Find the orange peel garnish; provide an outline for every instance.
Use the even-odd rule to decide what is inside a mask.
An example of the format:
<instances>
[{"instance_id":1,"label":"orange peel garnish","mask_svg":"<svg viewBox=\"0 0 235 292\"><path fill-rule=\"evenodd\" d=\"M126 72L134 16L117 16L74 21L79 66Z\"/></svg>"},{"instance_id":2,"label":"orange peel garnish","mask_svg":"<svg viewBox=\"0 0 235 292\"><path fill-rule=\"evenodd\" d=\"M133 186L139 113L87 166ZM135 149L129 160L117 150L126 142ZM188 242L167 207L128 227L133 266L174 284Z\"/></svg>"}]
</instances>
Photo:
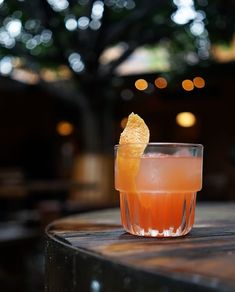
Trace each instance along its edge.
<instances>
[{"instance_id":1,"label":"orange peel garnish","mask_svg":"<svg viewBox=\"0 0 235 292\"><path fill-rule=\"evenodd\" d=\"M124 182L128 185L128 189L134 191L136 187L135 186L135 178L138 173L141 155L142 155L149 141L149 130L143 119L137 114L132 113L128 116L128 120L124 130L121 134L119 142L119 146L117 154L117 162L118 170L120 181Z\"/></svg>"},{"instance_id":2,"label":"orange peel garnish","mask_svg":"<svg viewBox=\"0 0 235 292\"><path fill-rule=\"evenodd\" d=\"M120 145L130 143L140 143L147 144L149 141L149 130L143 119L138 115L133 113L131 113L128 117L127 123L125 128L123 132L121 134L119 142Z\"/></svg>"}]
</instances>

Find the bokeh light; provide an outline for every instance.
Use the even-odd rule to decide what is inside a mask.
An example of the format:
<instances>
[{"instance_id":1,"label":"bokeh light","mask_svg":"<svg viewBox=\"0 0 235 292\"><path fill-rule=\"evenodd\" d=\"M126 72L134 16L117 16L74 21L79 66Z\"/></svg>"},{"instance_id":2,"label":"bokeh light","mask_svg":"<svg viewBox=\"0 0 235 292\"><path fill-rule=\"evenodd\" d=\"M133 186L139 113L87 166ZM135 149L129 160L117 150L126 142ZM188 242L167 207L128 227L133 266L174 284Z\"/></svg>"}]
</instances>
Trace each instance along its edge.
<instances>
[{"instance_id":1,"label":"bokeh light","mask_svg":"<svg viewBox=\"0 0 235 292\"><path fill-rule=\"evenodd\" d=\"M18 19L11 19L6 25L6 29L10 36L15 38L20 35L22 27L22 24L20 20Z\"/></svg>"},{"instance_id":2,"label":"bokeh light","mask_svg":"<svg viewBox=\"0 0 235 292\"><path fill-rule=\"evenodd\" d=\"M193 80L194 86L198 88L202 88L205 87L205 80L201 77L195 77Z\"/></svg>"},{"instance_id":3,"label":"bokeh light","mask_svg":"<svg viewBox=\"0 0 235 292\"><path fill-rule=\"evenodd\" d=\"M41 34L40 39L41 37L41 42L45 44L49 43L52 39L52 31L48 29L44 29Z\"/></svg>"},{"instance_id":4,"label":"bokeh light","mask_svg":"<svg viewBox=\"0 0 235 292\"><path fill-rule=\"evenodd\" d=\"M99 20L95 19L94 19L90 21L89 26L92 30L98 30L101 26L101 22Z\"/></svg>"},{"instance_id":5,"label":"bokeh light","mask_svg":"<svg viewBox=\"0 0 235 292\"><path fill-rule=\"evenodd\" d=\"M70 17L66 19L65 22L65 26L67 30L72 31L76 29L77 27L77 22L75 18L74 17Z\"/></svg>"},{"instance_id":6,"label":"bokeh light","mask_svg":"<svg viewBox=\"0 0 235 292\"><path fill-rule=\"evenodd\" d=\"M144 79L138 79L137 81L136 79L135 85L136 89L140 90L141 91L142 91L148 88L148 82Z\"/></svg>"},{"instance_id":7,"label":"bokeh light","mask_svg":"<svg viewBox=\"0 0 235 292\"><path fill-rule=\"evenodd\" d=\"M196 36L200 36L205 30L204 23L201 21L194 21L190 26L190 30L192 34Z\"/></svg>"},{"instance_id":8,"label":"bokeh light","mask_svg":"<svg viewBox=\"0 0 235 292\"><path fill-rule=\"evenodd\" d=\"M47 1L51 6L54 11L59 12L60 12L68 8L69 6L69 2L66 0L47 0Z\"/></svg>"},{"instance_id":9,"label":"bokeh light","mask_svg":"<svg viewBox=\"0 0 235 292\"><path fill-rule=\"evenodd\" d=\"M82 30L84 30L88 28L89 24L90 21L88 17L84 16L83 16L79 18L78 21L78 28Z\"/></svg>"},{"instance_id":10,"label":"bokeh light","mask_svg":"<svg viewBox=\"0 0 235 292\"><path fill-rule=\"evenodd\" d=\"M160 89L163 89L167 87L167 81L166 79L162 77L157 77L159 78L156 78L154 82L156 87Z\"/></svg>"},{"instance_id":11,"label":"bokeh light","mask_svg":"<svg viewBox=\"0 0 235 292\"><path fill-rule=\"evenodd\" d=\"M62 136L66 136L70 135L74 131L74 127L70 122L66 121L62 121L58 123L56 127L57 133Z\"/></svg>"},{"instance_id":12,"label":"bokeh light","mask_svg":"<svg viewBox=\"0 0 235 292\"><path fill-rule=\"evenodd\" d=\"M78 73L83 71L85 66L82 60L81 59L81 55L79 53L75 53L75 52L71 54L70 54L68 59L71 67L73 70L73 71Z\"/></svg>"},{"instance_id":13,"label":"bokeh light","mask_svg":"<svg viewBox=\"0 0 235 292\"><path fill-rule=\"evenodd\" d=\"M94 19L101 19L103 15L104 8L104 4L103 2L98 0L99 1L95 1L93 5L92 10L91 18Z\"/></svg>"},{"instance_id":14,"label":"bokeh light","mask_svg":"<svg viewBox=\"0 0 235 292\"><path fill-rule=\"evenodd\" d=\"M193 113L189 112L182 112L178 114L177 113L176 120L177 124L182 127L191 127L195 125L196 123L196 117Z\"/></svg>"},{"instance_id":15,"label":"bokeh light","mask_svg":"<svg viewBox=\"0 0 235 292\"><path fill-rule=\"evenodd\" d=\"M1 28L0 29L0 44L9 49L13 48L15 45L15 39L9 35L9 34L5 29Z\"/></svg>"},{"instance_id":16,"label":"bokeh light","mask_svg":"<svg viewBox=\"0 0 235 292\"><path fill-rule=\"evenodd\" d=\"M26 48L30 50L33 50L35 47L36 49L37 43L36 39L32 38L30 39L26 42Z\"/></svg>"},{"instance_id":17,"label":"bokeh light","mask_svg":"<svg viewBox=\"0 0 235 292\"><path fill-rule=\"evenodd\" d=\"M191 80L187 79L186 79L182 82L182 86L184 90L188 91L192 91L194 88L194 84Z\"/></svg>"},{"instance_id":18,"label":"bokeh light","mask_svg":"<svg viewBox=\"0 0 235 292\"><path fill-rule=\"evenodd\" d=\"M11 57L6 56L4 57L0 60L0 74L3 75L9 75L11 72L13 68L12 59Z\"/></svg>"},{"instance_id":19,"label":"bokeh light","mask_svg":"<svg viewBox=\"0 0 235 292\"><path fill-rule=\"evenodd\" d=\"M194 5L194 1L192 0L173 0L174 4L177 6L177 10L173 13L171 17L174 22L180 25L186 24L187 23L191 20L195 19L197 14Z\"/></svg>"}]
</instances>

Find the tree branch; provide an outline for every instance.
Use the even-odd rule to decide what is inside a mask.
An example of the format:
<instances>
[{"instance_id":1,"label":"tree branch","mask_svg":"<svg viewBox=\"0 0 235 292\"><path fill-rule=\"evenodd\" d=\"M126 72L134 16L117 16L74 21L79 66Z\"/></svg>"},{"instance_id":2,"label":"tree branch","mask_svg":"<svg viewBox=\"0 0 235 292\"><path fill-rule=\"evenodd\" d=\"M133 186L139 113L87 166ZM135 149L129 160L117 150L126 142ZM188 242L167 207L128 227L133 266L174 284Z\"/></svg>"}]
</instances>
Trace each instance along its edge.
<instances>
[{"instance_id":1,"label":"tree branch","mask_svg":"<svg viewBox=\"0 0 235 292\"><path fill-rule=\"evenodd\" d=\"M165 1L157 0L150 0L146 1L146 0L139 3L140 7L135 9L124 18L120 19L120 21L114 24L110 24L109 29L107 29L105 38L103 42L103 47L105 47L111 43L118 41L122 35L127 33L131 28L132 26L136 27L137 24L143 25L143 21L149 16L154 13L162 7L166 5Z\"/></svg>"}]
</instances>

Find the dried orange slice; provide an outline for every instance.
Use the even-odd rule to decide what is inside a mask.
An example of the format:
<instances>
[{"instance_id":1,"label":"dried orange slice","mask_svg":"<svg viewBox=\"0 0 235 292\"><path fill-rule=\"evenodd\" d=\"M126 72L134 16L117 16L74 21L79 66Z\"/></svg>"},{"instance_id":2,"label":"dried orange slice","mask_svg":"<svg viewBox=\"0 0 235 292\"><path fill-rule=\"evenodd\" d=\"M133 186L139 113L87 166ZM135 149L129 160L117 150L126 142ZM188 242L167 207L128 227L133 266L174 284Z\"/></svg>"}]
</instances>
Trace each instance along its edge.
<instances>
[{"instance_id":1,"label":"dried orange slice","mask_svg":"<svg viewBox=\"0 0 235 292\"><path fill-rule=\"evenodd\" d=\"M143 153L146 146L149 141L149 130L143 119L137 114L131 113L128 118L126 126L124 130L121 134L119 142L119 146L117 154L118 179L123 186L124 189L128 189L130 191L135 191L135 178L139 170L140 158Z\"/></svg>"},{"instance_id":2,"label":"dried orange slice","mask_svg":"<svg viewBox=\"0 0 235 292\"><path fill-rule=\"evenodd\" d=\"M119 144L136 143L140 143L147 144L149 141L149 130L143 119L138 115L133 113L131 113L128 117L127 123L125 128L120 137Z\"/></svg>"}]
</instances>

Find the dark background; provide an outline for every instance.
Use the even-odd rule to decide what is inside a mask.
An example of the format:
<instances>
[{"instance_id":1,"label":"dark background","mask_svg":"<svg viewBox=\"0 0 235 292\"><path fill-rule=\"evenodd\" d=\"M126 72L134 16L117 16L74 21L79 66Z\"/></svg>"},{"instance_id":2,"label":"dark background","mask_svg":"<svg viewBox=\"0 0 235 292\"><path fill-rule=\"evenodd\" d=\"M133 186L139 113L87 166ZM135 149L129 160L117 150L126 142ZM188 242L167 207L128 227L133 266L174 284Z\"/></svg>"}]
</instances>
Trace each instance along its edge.
<instances>
[{"instance_id":1,"label":"dark background","mask_svg":"<svg viewBox=\"0 0 235 292\"><path fill-rule=\"evenodd\" d=\"M132 112L139 114L145 121L150 130L152 142L175 142L200 143L204 145L203 188L198 194L198 201L235 201L235 121L234 96L235 88L234 1L209 1L205 0L185 1L131 1L92 1L86 0L57 2L53 1L6 1L0 1L0 220L0 291L43 291L43 236L45 226L54 219L71 214L103 208L118 206L118 195L114 189L113 174L113 147L118 141L122 129L121 122ZM139 70L133 54L142 46L149 52L159 45L169 54L169 69L165 72L157 68L145 71ZM176 115L181 112L192 112L196 118L196 124L190 127L181 127L176 122ZM205 81L205 87L187 91L182 88L182 80L201 76ZM186 20L181 16L180 23L174 22L174 13L186 6L194 9L199 14ZM132 73L125 75L117 72L118 65L123 65L128 58L133 58ZM104 52L116 46L122 49L107 62L101 62ZM166 88L160 89L153 84L157 77L165 77L168 83ZM140 91L134 85L139 78L145 79L149 85L146 90ZM193 34L191 26L196 23L203 24L204 32ZM69 123L70 130L66 133L57 129L60 122ZM76 25L68 28L68 19L76 20Z\"/></svg>"}]
</instances>

